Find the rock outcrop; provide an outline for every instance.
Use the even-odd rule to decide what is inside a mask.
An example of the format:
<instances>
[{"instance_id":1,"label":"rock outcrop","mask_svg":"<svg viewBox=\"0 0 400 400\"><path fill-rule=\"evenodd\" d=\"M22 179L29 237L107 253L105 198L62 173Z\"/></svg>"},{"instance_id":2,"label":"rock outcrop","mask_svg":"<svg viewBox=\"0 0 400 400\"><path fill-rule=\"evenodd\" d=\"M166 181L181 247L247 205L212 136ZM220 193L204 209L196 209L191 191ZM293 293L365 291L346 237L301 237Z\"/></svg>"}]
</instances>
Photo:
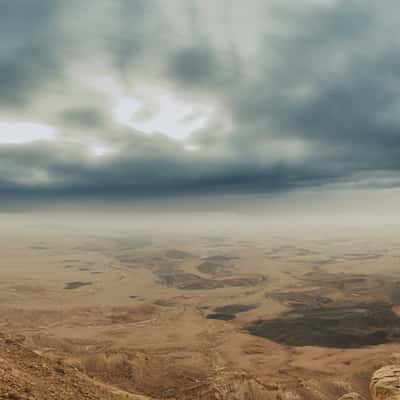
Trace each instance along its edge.
<instances>
[{"instance_id":1,"label":"rock outcrop","mask_svg":"<svg viewBox=\"0 0 400 400\"><path fill-rule=\"evenodd\" d=\"M371 395L373 400L400 400L400 366L396 365L390 365L381 368L374 373L372 377L370 385L370 389Z\"/></svg>"},{"instance_id":2,"label":"rock outcrop","mask_svg":"<svg viewBox=\"0 0 400 400\"><path fill-rule=\"evenodd\" d=\"M349 393L342 396L337 400L365 400L365 398L359 394L354 392L353 393Z\"/></svg>"}]
</instances>

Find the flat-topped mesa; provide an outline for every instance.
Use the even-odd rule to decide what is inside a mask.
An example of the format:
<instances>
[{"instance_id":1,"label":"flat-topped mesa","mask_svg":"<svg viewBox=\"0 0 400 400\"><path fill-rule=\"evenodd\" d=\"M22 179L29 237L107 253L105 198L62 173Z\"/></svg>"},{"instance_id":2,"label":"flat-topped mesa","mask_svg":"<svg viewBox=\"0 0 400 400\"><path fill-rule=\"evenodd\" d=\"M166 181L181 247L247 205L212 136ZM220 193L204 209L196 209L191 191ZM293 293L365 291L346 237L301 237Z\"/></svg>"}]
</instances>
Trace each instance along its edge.
<instances>
[{"instance_id":1,"label":"flat-topped mesa","mask_svg":"<svg viewBox=\"0 0 400 400\"><path fill-rule=\"evenodd\" d=\"M373 374L370 385L370 389L371 395L373 400L400 400L400 365L389 365L379 369Z\"/></svg>"}]
</instances>

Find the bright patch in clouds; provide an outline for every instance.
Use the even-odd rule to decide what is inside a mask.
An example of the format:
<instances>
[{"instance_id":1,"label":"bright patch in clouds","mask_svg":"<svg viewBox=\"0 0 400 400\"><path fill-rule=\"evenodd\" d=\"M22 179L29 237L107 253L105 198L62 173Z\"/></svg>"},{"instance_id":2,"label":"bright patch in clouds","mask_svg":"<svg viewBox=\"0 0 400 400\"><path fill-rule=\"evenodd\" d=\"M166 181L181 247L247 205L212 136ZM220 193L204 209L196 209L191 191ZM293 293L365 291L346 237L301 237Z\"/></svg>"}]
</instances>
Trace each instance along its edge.
<instances>
[{"instance_id":1,"label":"bright patch in clouds","mask_svg":"<svg viewBox=\"0 0 400 400\"><path fill-rule=\"evenodd\" d=\"M93 145L89 148L91 155L92 155L96 157L101 157L109 155L113 153L113 149L111 147L102 145Z\"/></svg>"},{"instance_id":2,"label":"bright patch in clouds","mask_svg":"<svg viewBox=\"0 0 400 400\"><path fill-rule=\"evenodd\" d=\"M199 148L199 146L194 145L190 145L188 144L184 146L184 149L188 151L197 151Z\"/></svg>"},{"instance_id":3,"label":"bright patch in clouds","mask_svg":"<svg viewBox=\"0 0 400 400\"><path fill-rule=\"evenodd\" d=\"M112 102L112 112L116 122L147 134L160 133L165 134L176 139L184 139L194 132L206 126L212 115L215 109L214 105L180 99L172 92L164 88L146 87L138 87L129 92L109 76L98 76L91 79L86 79L85 83L96 90L109 96Z\"/></svg>"},{"instance_id":4,"label":"bright patch in clouds","mask_svg":"<svg viewBox=\"0 0 400 400\"><path fill-rule=\"evenodd\" d=\"M179 101L174 95L165 91L155 91L149 90L135 96L123 96L117 99L113 111L115 120L119 123L148 134L157 133L162 133L177 139L184 139L193 132L204 127L210 119L213 111L212 107L202 104Z\"/></svg>"},{"instance_id":5,"label":"bright patch in clouds","mask_svg":"<svg viewBox=\"0 0 400 400\"><path fill-rule=\"evenodd\" d=\"M51 127L47 125L38 124L29 122L0 122L0 144L11 144L26 143L33 142L39 140L49 140L54 139L56 135L55 130Z\"/></svg>"},{"instance_id":6,"label":"bright patch in clouds","mask_svg":"<svg viewBox=\"0 0 400 400\"><path fill-rule=\"evenodd\" d=\"M128 125L128 126L132 124L132 117L134 113L141 109L141 102L131 97L125 96L117 99L116 104L113 111L115 120L119 123L124 125Z\"/></svg>"}]
</instances>

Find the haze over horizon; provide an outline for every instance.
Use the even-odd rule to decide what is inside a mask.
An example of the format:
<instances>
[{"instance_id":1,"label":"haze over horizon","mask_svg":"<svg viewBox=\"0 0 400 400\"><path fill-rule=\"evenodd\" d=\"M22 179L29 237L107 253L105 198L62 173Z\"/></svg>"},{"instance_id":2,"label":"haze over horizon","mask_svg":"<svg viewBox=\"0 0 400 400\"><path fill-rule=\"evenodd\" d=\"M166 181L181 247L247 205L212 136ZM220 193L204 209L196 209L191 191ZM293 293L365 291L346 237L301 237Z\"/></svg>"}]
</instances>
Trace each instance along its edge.
<instances>
[{"instance_id":1,"label":"haze over horizon","mask_svg":"<svg viewBox=\"0 0 400 400\"><path fill-rule=\"evenodd\" d=\"M66 209L113 207L144 209L267 212L283 215L308 214L369 215L395 221L397 205L400 200L400 52L398 3L393 0L304 0L293 2L273 0L170 0L70 0L6 0L0 6L0 212L55 208Z\"/></svg>"}]
</instances>

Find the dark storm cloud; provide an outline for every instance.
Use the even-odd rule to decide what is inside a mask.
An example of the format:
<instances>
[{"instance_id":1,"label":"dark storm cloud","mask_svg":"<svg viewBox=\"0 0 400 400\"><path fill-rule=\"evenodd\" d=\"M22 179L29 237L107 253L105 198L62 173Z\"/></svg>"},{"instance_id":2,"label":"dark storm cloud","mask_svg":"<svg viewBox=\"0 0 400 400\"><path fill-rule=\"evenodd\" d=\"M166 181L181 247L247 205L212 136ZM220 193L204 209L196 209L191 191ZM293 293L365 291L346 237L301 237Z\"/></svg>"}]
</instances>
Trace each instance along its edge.
<instances>
[{"instance_id":1,"label":"dark storm cloud","mask_svg":"<svg viewBox=\"0 0 400 400\"><path fill-rule=\"evenodd\" d=\"M285 15L284 20L293 30L281 35L267 36L261 45L268 49L260 60L258 75L232 102L239 125L245 128L255 142L271 136L299 138L318 147L312 158L321 157L321 167L334 163L332 167L339 168L343 161L348 165L344 173L349 175L358 170L399 169L400 118L395 115L400 103L399 69L400 61L400 42L392 39L398 19L390 15L397 5L391 1L385 2L386 8L374 2L339 2L333 8L309 10L302 15ZM239 131L237 141L242 142L244 137Z\"/></svg>"},{"instance_id":2,"label":"dark storm cloud","mask_svg":"<svg viewBox=\"0 0 400 400\"><path fill-rule=\"evenodd\" d=\"M176 54L174 54L170 62L170 72L172 76L176 81L181 82L187 85L208 85L209 81L213 78L217 68L213 52L208 47L192 47L194 48L183 49L179 50Z\"/></svg>"},{"instance_id":3,"label":"dark storm cloud","mask_svg":"<svg viewBox=\"0 0 400 400\"><path fill-rule=\"evenodd\" d=\"M59 140L30 144L0 145L0 189L1 193L59 194L64 196L91 195L126 197L183 193L279 191L344 182L365 182L365 176L375 176L372 185L386 186L385 175L391 176L390 186L400 170L400 42L396 36L399 22L397 2L390 0L380 3L369 0L304 1L295 6L274 1L226 2L183 2L143 1L87 2L82 6L77 2L61 8L58 1L12 0L1 3L0 30L5 39L0 47L0 107L8 108L21 104L35 108L47 95L46 86L52 79L65 89L63 100L57 99L56 110L50 102L36 112L43 122L53 124L61 133ZM139 83L171 88L188 99L211 99L232 124L228 133L218 116L184 142L161 134L149 135L117 125L111 118L110 105L105 94L97 95L82 90L82 81L69 77L68 71L78 66L85 71L88 81L101 67L127 90ZM112 148L114 152L97 158L90 154L87 142L96 140ZM212 20L221 5L225 20ZM186 144L199 147L194 151L187 151Z\"/></svg>"},{"instance_id":4,"label":"dark storm cloud","mask_svg":"<svg viewBox=\"0 0 400 400\"><path fill-rule=\"evenodd\" d=\"M236 162L201 158L195 159L182 156L178 157L173 143L164 143L164 150L155 149L152 143L142 143L139 139L128 154L111 163L97 163L86 159L83 149L75 148L66 149L58 146L50 146L43 143L27 146L11 146L0 152L3 162L2 173L12 171L13 181L3 180L2 193L11 193L46 194L57 193L67 197L98 195L122 198L128 195L141 196L159 196L165 194L189 193L202 194L206 192L217 193L236 193L252 191L278 191L301 187L317 186L329 182L335 182L337 178L331 171L320 171L316 174L311 166L301 165L295 169L284 164L278 165L268 168L257 166L250 162ZM41 180L42 173L45 173L45 179Z\"/></svg>"},{"instance_id":5,"label":"dark storm cloud","mask_svg":"<svg viewBox=\"0 0 400 400\"><path fill-rule=\"evenodd\" d=\"M55 75L59 74L61 66L58 62L57 51L57 38L59 34L56 19L61 9L61 2L57 0L9 0L0 2L0 35L1 39L0 50L0 106L7 107L16 107L25 105L32 93L46 83Z\"/></svg>"}]
</instances>

